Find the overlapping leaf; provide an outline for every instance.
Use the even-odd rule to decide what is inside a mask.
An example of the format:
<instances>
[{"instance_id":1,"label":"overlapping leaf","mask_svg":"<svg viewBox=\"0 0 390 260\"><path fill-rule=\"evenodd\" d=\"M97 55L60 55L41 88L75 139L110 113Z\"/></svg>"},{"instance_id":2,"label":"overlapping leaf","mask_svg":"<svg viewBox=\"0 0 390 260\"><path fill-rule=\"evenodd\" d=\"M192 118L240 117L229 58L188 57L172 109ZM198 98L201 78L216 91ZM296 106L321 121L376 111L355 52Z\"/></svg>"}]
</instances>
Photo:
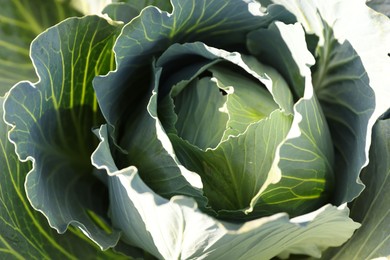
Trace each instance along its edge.
<instances>
[{"instance_id":1,"label":"overlapping leaf","mask_svg":"<svg viewBox=\"0 0 390 260\"><path fill-rule=\"evenodd\" d=\"M162 196L169 197L179 194L196 198L199 203L202 207L206 207L207 201L203 194L201 189L202 185L198 176L181 165L176 156L160 122L157 118L157 109L156 105L157 95L155 92L151 97L151 102L147 99L138 101L139 108L137 108L138 115L127 122L126 129L126 136L120 140L121 147L127 151L125 155L120 156L120 153L114 153L114 148L112 153L116 154L115 160L120 167L127 167L130 165L136 165L142 172L142 177L147 181L149 186L151 187ZM148 108L143 110L144 106Z\"/></svg>"},{"instance_id":2,"label":"overlapping leaf","mask_svg":"<svg viewBox=\"0 0 390 260\"><path fill-rule=\"evenodd\" d=\"M149 7L143 10L141 15L125 26L115 46L117 69L105 77L98 78L93 82L102 111L109 123L118 127L120 122L127 121L134 113L133 105L145 95L149 95L153 84L151 67L152 61L171 45L177 43L200 41L218 48L232 49L236 47L243 48L245 36L250 30L267 26L276 17L283 19L291 19L291 15L287 14L282 7L272 7L267 15L256 9L257 5L252 1L253 8L249 9L246 1L229 1L222 3L218 1L184 1L172 0L173 13L169 14L154 7ZM122 99L125 95L128 99Z\"/></svg>"},{"instance_id":3,"label":"overlapping leaf","mask_svg":"<svg viewBox=\"0 0 390 260\"><path fill-rule=\"evenodd\" d=\"M136 167L132 166L118 170L111 155L107 126L103 125L99 132L101 143L93 155L93 162L96 167L106 170L109 176L110 194L114 225L122 230L126 241L147 251L151 254L162 259L190 259L195 258L224 259L228 258L239 259L269 259L278 255L288 255L292 253L303 253L317 257L321 256L321 250L329 246L338 246L348 239L359 225L348 218L348 209L337 208L329 205L324 207L313 213L289 220L286 214L282 213L241 224L236 224L218 221L200 211L193 199L181 196L175 196L168 200L158 195L143 182Z\"/></svg>"},{"instance_id":4,"label":"overlapping leaf","mask_svg":"<svg viewBox=\"0 0 390 260\"><path fill-rule=\"evenodd\" d=\"M176 153L182 163L187 167L201 175L204 184L204 188L211 205L217 209L237 209L242 210L249 206L250 201L262 184L261 180L265 178L272 163L276 148L283 139L288 131L291 117L279 111L275 111L271 119L258 123L259 119L253 121L246 124L239 133L243 136L222 141L222 135L216 142L217 147L201 147L187 138L186 141L182 140L183 136L170 130L169 135ZM208 58L211 65L208 69L212 72L216 81L235 88L232 100L242 98L239 92L247 90L249 81L252 87L261 88L262 81L271 90L276 92L282 89L288 93L289 91L284 81L280 80L277 73L272 73L268 67L237 53L231 53L207 46L201 43L177 45L171 47L162 55L157 64L160 66L169 68L170 63L182 68L170 77L170 82L190 82L206 68L201 68L191 74L186 72L196 69L193 63L186 65L186 54L196 59ZM237 78L225 76L222 72L229 73L229 71L219 71L217 66L213 67L214 60L225 60L235 64L231 71L241 69L249 74L246 78L241 76ZM197 119L188 126L189 133L198 131L199 123ZM246 100L245 106L256 107L256 102L264 98L255 96L251 104L250 99ZM210 113L200 113L192 110L190 118L205 117ZM276 129L280 130L277 137L270 139L268 135ZM228 103L227 110L232 109L231 113L246 113L246 111L239 112L230 108L229 97L224 101ZM173 109L161 109L160 114L174 114ZM199 139L206 138L210 125L206 132L198 134ZM207 125L216 124L208 116L205 120ZM184 123L179 121L175 124L179 127ZM226 123L222 127L222 133L227 128ZM179 114L177 120L185 120ZM275 102L270 110L277 108ZM155 91L164 92L164 88L160 89ZM280 97L276 96L276 100L280 101ZM249 80L253 76L253 83ZM192 109L187 102L188 109ZM263 94L263 91L254 94ZM249 67L247 61L253 66ZM231 120L236 118L229 116ZM236 72L231 74L237 76ZM164 81L160 84L165 85Z\"/></svg>"},{"instance_id":5,"label":"overlapping leaf","mask_svg":"<svg viewBox=\"0 0 390 260\"><path fill-rule=\"evenodd\" d=\"M145 8L141 14L124 27L114 47L117 65L116 70L103 77L99 77L94 80L94 86L101 109L110 126L114 126L113 136L116 142L128 151L128 156L123 160L116 156L120 166L137 165L140 169L144 178L148 180L148 184L167 196L171 196L181 189L180 194L191 194L205 201L200 192L190 186L202 187L199 180L189 186L188 179L200 179L179 164L166 136L158 119L157 108L151 109L147 107L149 103L155 106L154 102L149 102L155 83L158 87L159 71L152 69L153 60L158 58L169 46L176 42L196 41L200 40L229 48L244 44L245 34L252 29L268 25L272 19L274 14L266 15L258 11L257 15L253 15L248 8L248 4L240 1L222 3L218 1L205 1L199 2L187 1L183 2L175 0L171 2L175 11L171 15L154 7ZM277 9L272 13L279 12L282 17L283 12ZM157 91L152 98L157 99ZM224 36L230 36L221 41ZM170 184L169 179L175 180Z\"/></svg>"},{"instance_id":6,"label":"overlapping leaf","mask_svg":"<svg viewBox=\"0 0 390 260\"><path fill-rule=\"evenodd\" d=\"M167 258L200 256L207 256L216 258L234 254L248 256L248 258L261 256L265 258L280 254L303 253L319 256L322 249L331 245L325 243L320 245L313 241L312 236L302 237L302 243L292 244L285 243L286 247L268 247L276 242L272 239L259 241L252 235L258 231L259 238L265 235L270 230L265 229L263 233L253 227L245 226L248 237L239 232L234 235L221 235L222 238L218 239L219 233L215 231L216 223L202 212L192 212L185 216L180 216L183 211L180 197L173 197L170 202L157 195L143 183L144 171L138 169L138 164L131 164L118 170L110 150L109 139L107 128L103 127L100 132L102 142L93 156L94 163L98 168L106 169L110 176L112 205L112 213L115 220L115 225L124 231L125 239L131 243L139 246L158 257ZM210 48L201 43L174 45L166 52L156 64L164 68L172 63L184 68L177 60L184 59L186 54L193 58L195 54L205 57L223 57L239 63L240 59L238 53L230 54L221 50ZM152 117L157 116L157 97L158 85L156 85L152 97L148 103L148 108ZM279 233L292 223L286 218L282 219L280 227L266 217L258 222L270 220L269 225L279 229ZM353 229L348 223L351 223L346 211L342 214L333 207L337 220ZM330 220L327 209L333 208L328 206L313 214L326 223ZM173 221L168 223L164 220L165 225L157 224L155 219L144 212L157 212L151 215L157 215L169 214L164 218ZM334 229L328 229L329 233L325 232L319 232L325 236L332 236L335 240L342 241L333 236L346 235L351 236L350 232L341 234ZM309 223L313 219L304 217L296 220L305 225L317 226L317 222ZM190 221L197 217L202 218L196 223L204 223L204 227L197 226L196 231L191 231L190 227L195 225ZM202 240L211 246L215 240L215 248L198 241L199 235L199 229L204 229ZM182 245L180 241L188 241L193 245L199 245L199 249L187 249L188 244ZM202 68L200 60L196 59L199 63L195 66L183 70L187 73L196 67ZM251 247L252 243L263 244L270 250L268 251L261 247ZM252 251L244 253L240 250L252 248ZM156 82L160 82L160 71L158 71ZM307 98L312 98L312 89L309 89L309 94ZM233 250L233 240L238 244ZM334 242L334 240L318 239L323 241ZM196 207L191 201L189 208ZM156 128L161 128L157 120ZM298 108L303 114L305 109ZM236 226L231 229L236 230L240 228ZM229 250L223 246L229 244ZM175 150L178 154L185 152ZM185 200L184 204L188 205L189 201ZM287 101L283 100L285 104L291 104ZM136 132L130 131L134 137ZM170 142L164 138L164 142ZM182 222L188 220L188 224ZM142 130L141 135L146 132ZM283 99L283 95L278 98ZM209 232L210 228L214 232ZM188 235L188 239L183 238Z\"/></svg>"},{"instance_id":7,"label":"overlapping leaf","mask_svg":"<svg viewBox=\"0 0 390 260\"><path fill-rule=\"evenodd\" d=\"M176 154L181 162L189 169L199 174L202 178L205 192L213 208L221 211L225 209L239 211L239 216L243 219L248 217L242 211L248 207L252 199L260 189L271 167L277 147L285 138L291 124L292 97L287 85L276 71L247 56L234 52L229 52L214 48L199 43L176 44L170 47L157 61L157 65L168 70L161 76L166 80L160 80L160 85L156 85L154 91L165 98L163 105L155 99L151 99L150 105L158 106L159 117L165 127ZM226 100L228 113L235 113L244 114L248 111L236 111L229 102L234 102L246 95L241 92L248 91L249 87L253 88L251 94L256 95L268 94L270 96L247 99L245 104L237 104L252 108L259 108L258 102L262 101L273 104L268 111L276 110L267 120L259 121L264 115L241 126L241 131L229 139L223 141L221 134L213 147L200 147L198 143L193 142L195 137L202 143L208 136L211 128L210 124L216 124L209 116L212 112L196 112L188 101L185 105L190 111L185 118L180 116L180 111L176 117L173 107L173 96L179 96L192 86L186 86L206 70L210 70L218 85L223 84L235 89ZM187 117L194 120L189 121L187 138L181 134L180 127L187 122ZM204 133L199 133L199 118L203 118L207 125ZM231 62L231 69L222 70L218 62L226 64ZM282 105L279 110L270 93L275 93L274 99ZM196 107L197 97L187 97ZM221 125L223 133L229 126L226 121ZM248 74L244 77L233 71L241 70ZM224 106L222 102L216 107L209 106L218 113L218 106ZM188 56L197 62L188 64ZM233 217L233 212L228 212L224 217ZM229 120L236 120L235 115L229 116ZM261 88L263 83L270 92ZM171 74L172 67L179 68ZM171 105L166 105L166 99L170 100ZM255 87L260 88L259 93L255 92ZM271 137L270 133L275 133L278 128L277 134ZM229 73L237 77L230 77L225 73ZM216 85L217 95L221 95ZM176 102L175 109L181 107ZM176 130L171 128L176 124ZM165 94L167 92L171 92L171 95ZM144 176L140 168L141 176ZM214 101L205 100L210 103ZM236 128L235 123L231 125ZM150 181L144 178L147 183Z\"/></svg>"},{"instance_id":8,"label":"overlapping leaf","mask_svg":"<svg viewBox=\"0 0 390 260\"><path fill-rule=\"evenodd\" d=\"M105 187L92 173L89 157L96 144L90 132L91 127L100 123L101 119L91 85L92 77L113 69L113 56L109 52L118 31L99 18L88 17L80 20L71 19L45 33L35 42L33 57L40 79L36 85L24 81L13 88L5 105L7 121L16 126L10 136L23 160L32 159L34 169L30 173L26 185L29 198L35 207L45 212L52 226L63 232L69 223L78 226L104 248L114 245L119 235L106 224L107 203L99 199L107 196ZM163 258L209 257L215 259L223 259L227 257L254 259L299 253L319 256L324 247L341 245L359 225L348 219L348 210L330 206L326 206L311 214L290 220L281 214L240 225L219 222L199 211L194 200L178 196L168 200L161 197L144 184L142 168L126 165L133 161L142 164L148 163L142 155L135 152L118 164L125 169L119 170L109 148L109 138L104 125L99 133L102 142L94 155L94 164L109 173L108 181L100 171L101 179L109 184L113 219L116 226L124 230L125 240ZM272 18L247 8L246 1L226 2L224 7L220 1L204 1L196 2L173 0L173 14L162 12L155 8L146 9L125 28L116 48L118 70L97 80L95 86L104 114L115 131L118 143L124 140L128 147L146 153L152 148L154 153L149 153L160 160L146 166L159 173L161 161L166 161L192 185L200 187L198 177L179 164L157 117L156 99L158 94L152 90L158 80L161 70L153 70L151 64L171 43L202 40L215 46L240 50L244 34L257 26L267 27ZM338 202L351 201L362 189L356 182L360 169L366 162L368 144L365 140L373 121L366 127L373 108L373 99L363 67L367 68L374 91L378 94L375 116L387 109L388 92L383 82L390 82L384 71L389 67L386 47L371 49L366 44L367 34L373 42L388 42L389 28L385 26L373 35L375 25L365 18L372 16L380 24L385 24L383 18L364 9L361 1L353 21L360 25L359 32L346 26L352 22L342 19L354 1L333 0L331 4L338 7L330 10L327 3L278 0L291 7L297 3L300 12L290 9L300 20L303 13L309 22L302 18L306 30L316 32L320 39L318 72L314 80L317 93L331 124L332 135L337 145L337 157L345 157L335 164L345 175L338 180L341 186L348 184L346 191L339 195ZM2 152L5 156L0 167L7 167L1 183L10 183L8 191L19 199L19 205L0 190L0 230L5 232L0 234L0 246L5 256L22 257L77 257L81 247L91 242L61 245L53 240L49 230L39 224L21 191L23 172L29 170L28 164L19 164L4 133L8 128L0 127ZM320 117L307 124L296 121L294 125L301 127L300 132L309 141L321 135L324 119ZM381 256L386 252L388 237L380 241L377 248L366 241L374 234L364 229L352 244L361 242L371 248L374 256ZM318 111L318 102L314 98L297 103L296 111L301 116L305 110ZM378 200L370 200L373 205L367 212L375 211L381 224L387 223L388 212L381 210ZM26 61L29 53L0 39L0 43L20 56L20 64ZM5 79L7 84L20 80L12 74L2 78L1 70L5 66L16 66L8 60L0 65L0 79ZM281 149L281 155L296 151L307 152L291 139L288 144L292 150ZM27 25L4 17L0 10L0 18L25 30ZM23 207L28 217L14 215L13 209ZM22 222L31 218L34 225L25 230ZM26 79L34 79L33 71L26 66ZM31 254L16 251L22 242ZM172 188L182 187L182 183L172 182ZM379 145L377 149L387 154L388 149ZM320 148L309 154L317 158ZM349 151L362 151L357 158ZM297 75L287 75L290 84ZM335 26L334 33L324 21ZM164 0L161 5L168 11L169 7ZM84 253L95 253L88 246ZM142 124L136 125L142 121L144 116L149 118ZM366 220L368 228L374 223ZM387 164L378 164L386 170ZM367 255L361 247L358 252ZM350 97L349 92L360 95ZM16 6L22 1L13 0ZM280 70L288 72L289 66ZM37 28L33 20L31 28ZM36 230L37 236L29 236ZM38 46L45 41L44 48ZM347 117L347 123L340 122ZM21 232L12 233L15 228ZM303 95L298 88L296 93Z\"/></svg>"},{"instance_id":9,"label":"overlapping leaf","mask_svg":"<svg viewBox=\"0 0 390 260\"><path fill-rule=\"evenodd\" d=\"M313 57L307 49L303 30L300 24L288 25L277 22L266 29L261 29L248 34L248 48L253 55L271 64L274 68L278 68L281 73L294 91L296 102L294 106L294 120L286 140L281 145L278 150L279 155L275 162L276 168L271 171L267 181L273 184L260 191L254 200L259 206L254 209L260 211L271 207L280 211L288 210L288 212L295 216L314 209L327 202L333 185L333 146L326 121L313 89L311 81L311 72L309 68L314 62Z\"/></svg>"},{"instance_id":10,"label":"overlapping leaf","mask_svg":"<svg viewBox=\"0 0 390 260\"><path fill-rule=\"evenodd\" d=\"M94 16L81 18L72 18L65 21L43 33L33 42L31 51L33 62L40 80L36 83L22 82L12 88L5 102L5 120L14 127L10 134L10 138L16 145L17 154L21 160L31 160L34 166L27 177L26 184L27 195L34 208L44 213L52 227L63 233L71 223L80 228L103 248L115 245L118 239L118 233L112 230L105 224L108 207L106 199L107 191L103 183L93 175L94 170L90 162L90 156L96 144L91 128L102 122L91 82L94 76L112 69L112 46L120 27L111 25L104 19Z\"/></svg>"}]
</instances>

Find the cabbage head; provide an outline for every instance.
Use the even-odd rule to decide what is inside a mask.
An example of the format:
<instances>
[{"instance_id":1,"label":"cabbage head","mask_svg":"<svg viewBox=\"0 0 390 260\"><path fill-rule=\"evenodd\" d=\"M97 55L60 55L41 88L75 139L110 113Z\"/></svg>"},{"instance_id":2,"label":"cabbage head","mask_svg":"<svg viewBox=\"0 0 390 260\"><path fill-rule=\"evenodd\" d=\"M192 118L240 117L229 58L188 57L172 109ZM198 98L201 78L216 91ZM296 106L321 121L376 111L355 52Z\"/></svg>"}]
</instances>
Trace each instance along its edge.
<instances>
[{"instance_id":1,"label":"cabbage head","mask_svg":"<svg viewBox=\"0 0 390 260\"><path fill-rule=\"evenodd\" d=\"M5 9L0 12L0 85L1 103L0 152L0 258L23 258L183 259L259 259L309 257L328 259L367 259L390 256L389 215L390 133L390 51L390 24L388 9L384 1L344 0L275 0L271 1L239 0L104 1L37 1L36 5L22 1L1 2Z\"/></svg>"}]
</instances>

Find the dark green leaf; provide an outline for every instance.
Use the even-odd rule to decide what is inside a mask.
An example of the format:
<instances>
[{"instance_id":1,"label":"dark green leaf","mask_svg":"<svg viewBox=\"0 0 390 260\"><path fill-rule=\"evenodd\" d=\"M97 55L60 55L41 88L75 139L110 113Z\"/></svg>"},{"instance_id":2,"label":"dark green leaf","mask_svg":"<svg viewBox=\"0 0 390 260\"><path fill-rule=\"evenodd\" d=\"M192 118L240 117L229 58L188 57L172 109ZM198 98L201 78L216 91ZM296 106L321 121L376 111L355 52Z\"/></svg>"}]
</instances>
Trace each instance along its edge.
<instances>
[{"instance_id":1,"label":"dark green leaf","mask_svg":"<svg viewBox=\"0 0 390 260\"><path fill-rule=\"evenodd\" d=\"M16 145L16 150L21 160L32 160L33 168L27 177L26 184L27 195L34 208L44 213L52 227L62 234L70 224L82 229L104 249L116 244L120 235L110 228L107 218L108 204L106 187L94 174L94 169L90 161L90 157L97 144L95 137L91 131L92 126L97 126L103 121L98 108L91 81L96 74L105 73L112 68L113 53L112 46L120 28L109 24L106 20L95 16L88 16L83 18L71 18L53 27L39 36L33 43L31 49L32 59L40 79L38 83L21 82L12 88L5 102L5 120L14 127L10 134L10 138Z\"/></svg>"},{"instance_id":2,"label":"dark green leaf","mask_svg":"<svg viewBox=\"0 0 390 260\"><path fill-rule=\"evenodd\" d=\"M156 118L157 110L156 102L157 98L156 92L151 98L150 102L140 100L138 103L139 107L137 110L138 116L131 121L127 122L126 128L127 132L125 137L120 140L121 147L126 150L126 155L114 157L118 163L119 167L126 167L130 165L137 166L141 173L144 180L152 188L162 196L169 198L178 194L196 198L201 206L205 207L207 203L201 189L201 183L199 177L194 173L183 167L179 162L165 133L160 121ZM115 148L113 152L115 155Z\"/></svg>"},{"instance_id":3,"label":"dark green leaf","mask_svg":"<svg viewBox=\"0 0 390 260\"><path fill-rule=\"evenodd\" d=\"M64 234L60 235L48 225L47 220L41 213L34 210L30 205L28 198L26 197L24 184L27 173L31 168L31 164L20 162L15 152L15 147L7 138L10 128L1 119L0 124L0 181L1 185L0 192L0 259L81 259L92 258L97 259L102 258L106 259L109 258L122 259L123 257L110 251L103 252L96 244L89 239L79 230L72 227ZM0 117L3 118L3 104L4 98L0 98Z\"/></svg>"},{"instance_id":4,"label":"dark green leaf","mask_svg":"<svg viewBox=\"0 0 390 260\"><path fill-rule=\"evenodd\" d=\"M390 119L385 120L378 120L372 132L373 140L370 150L370 161L368 166L363 170L361 178L366 187L362 194L353 202L351 210L351 217L356 221L361 222L362 226L346 244L341 249L332 251L324 256L328 257L332 256L334 260L351 259L372 259L380 257L390 257L390 235L389 231L390 219L390 159Z\"/></svg>"}]
</instances>

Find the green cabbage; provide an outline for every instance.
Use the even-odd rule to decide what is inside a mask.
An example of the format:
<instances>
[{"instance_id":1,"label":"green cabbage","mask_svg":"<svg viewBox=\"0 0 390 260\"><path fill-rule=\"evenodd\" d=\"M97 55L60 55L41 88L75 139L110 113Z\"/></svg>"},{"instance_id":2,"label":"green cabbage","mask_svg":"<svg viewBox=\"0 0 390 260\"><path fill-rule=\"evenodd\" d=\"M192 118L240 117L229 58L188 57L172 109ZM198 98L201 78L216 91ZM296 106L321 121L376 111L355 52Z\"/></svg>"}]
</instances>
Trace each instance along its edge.
<instances>
[{"instance_id":1,"label":"green cabbage","mask_svg":"<svg viewBox=\"0 0 390 260\"><path fill-rule=\"evenodd\" d=\"M42 0L35 7L26 1L0 2L4 8L0 13L0 89L1 93L0 162L0 258L85 258L232 259L250 259L293 258L297 255L327 259L390 257L390 238L385 231L390 222L388 189L390 168L390 123L389 119L390 81L390 21L386 14L386 5L378 1L369 1L370 9L363 0L298 1L293 0L256 1L252 0L217 0L127 1L111 3L102 11L104 15L80 15L73 7L88 14L102 3L49 1L49 6Z\"/></svg>"}]
</instances>

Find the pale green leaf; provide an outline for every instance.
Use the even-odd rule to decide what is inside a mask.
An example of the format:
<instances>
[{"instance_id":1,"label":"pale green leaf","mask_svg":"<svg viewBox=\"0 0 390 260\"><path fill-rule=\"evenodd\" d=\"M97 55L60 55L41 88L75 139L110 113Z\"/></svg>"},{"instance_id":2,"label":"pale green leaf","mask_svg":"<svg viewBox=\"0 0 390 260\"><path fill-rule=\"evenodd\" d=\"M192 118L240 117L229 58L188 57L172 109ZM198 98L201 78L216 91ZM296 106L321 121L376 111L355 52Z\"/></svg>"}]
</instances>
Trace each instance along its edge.
<instances>
[{"instance_id":1,"label":"pale green leaf","mask_svg":"<svg viewBox=\"0 0 390 260\"><path fill-rule=\"evenodd\" d=\"M302 214L316 209L330 200L334 192L334 176L335 172L333 168L333 148L327 124L316 97L308 95L296 103L294 118L287 140L283 143L279 149L278 165L281 175L280 180L271 184L264 190L256 196L253 203L256 203L254 212L258 210L262 211L269 208L275 211L289 212L291 216L298 216ZM308 90L312 86L305 86ZM275 174L272 170L271 174Z\"/></svg>"},{"instance_id":2,"label":"pale green leaf","mask_svg":"<svg viewBox=\"0 0 390 260\"><path fill-rule=\"evenodd\" d=\"M175 135L169 135L179 159L189 169L196 172L201 176L204 187L204 191L212 208L218 211L219 215L224 218L233 218L242 220L246 218L253 218L260 215L268 215L273 213L266 210L257 212L255 216L251 215L248 216L242 213L249 208L251 201L256 195L262 187L267 177L272 165L276 152L277 147L285 138L289 130L291 123L291 116L288 116L276 109L270 116L265 119L249 125L246 131L236 137L231 137L214 149L203 151L180 139Z\"/></svg>"},{"instance_id":3,"label":"pale green leaf","mask_svg":"<svg viewBox=\"0 0 390 260\"><path fill-rule=\"evenodd\" d=\"M258 193L252 202L255 211L265 211L271 207L275 212L284 211L296 216L314 210L329 201L333 188L334 181L333 160L333 146L327 123L314 92L311 80L311 72L309 68L315 61L306 47L304 32L300 24L288 25L277 22L268 28L252 32L248 37L248 48L258 58L266 60L281 70L286 79L294 88L297 101L294 107L294 119L287 137L278 149L278 155L275 159L273 167L263 188Z\"/></svg>"},{"instance_id":4,"label":"pale green leaf","mask_svg":"<svg viewBox=\"0 0 390 260\"><path fill-rule=\"evenodd\" d=\"M226 97L222 95L217 83L209 77L205 77L200 79L195 79L188 84L175 98L175 108L177 116L177 120L175 125L178 135L193 144L202 149L213 148L217 146L220 142L224 133L228 119L228 114L222 111L221 111L226 101Z\"/></svg>"},{"instance_id":5,"label":"pale green leaf","mask_svg":"<svg viewBox=\"0 0 390 260\"><path fill-rule=\"evenodd\" d=\"M209 73L220 86L218 87L227 91L227 110L233 113L232 120L236 119L235 113L247 115L248 120L239 132L242 136L228 140L222 140L218 147L207 147L195 148L188 137L185 142L176 136L180 136L180 131L171 131L172 123L168 123L167 131L177 155L180 160L185 166L199 174L202 178L206 195L210 200L210 204L219 210L225 209L236 210L234 218L254 218L254 215L247 216L242 212L248 208L252 199L259 191L266 179L275 156L276 148L285 138L290 126L291 118L288 114L292 114L292 97L287 85L277 72L250 57L213 48L200 43L191 43L180 45L172 45L158 60L157 65L165 67L172 63L178 68L174 74L165 75L163 72L162 76L166 81L160 80L161 87L155 90L164 95L169 87L173 85L171 92L174 99L180 96L181 92L185 91L185 87L197 77ZM272 103L266 114L279 107L270 99L271 94L264 89L262 83L271 93L275 94L274 99L281 104L282 111L275 112L274 119L259 122L264 116L263 102ZM165 101L163 106L158 108L163 125L167 125L165 121L181 119L167 115L174 114L172 98L172 105L167 105ZM209 59L211 63L207 66L194 66L204 59ZM257 215L273 214L269 209L256 211ZM187 131L196 133L196 126L191 127L191 123ZM225 212L219 211L226 217L233 214L232 211ZM190 121L184 121L175 124L187 126ZM197 62L188 64L187 55ZM239 105L234 101L246 99L244 104ZM279 132L276 138L271 139L269 134ZM197 113L191 117L201 117L205 114ZM211 126L214 122L208 120L209 129L216 126ZM229 102L229 97L238 95L232 98L233 106ZM251 111L255 111L256 117L252 117ZM230 77L226 75L234 75L239 78ZM248 114L247 108L253 108ZM219 81L223 82L227 87L222 85ZM234 87L234 92L228 89ZM207 135L206 132L198 135ZM247 97L248 91L251 97ZM196 119L192 122L196 125ZM242 75L236 72L241 71ZM244 190L240 185L245 186Z\"/></svg>"},{"instance_id":6,"label":"pale green leaf","mask_svg":"<svg viewBox=\"0 0 390 260\"><path fill-rule=\"evenodd\" d=\"M0 92L0 96L3 96L13 85L22 80L37 80L36 75L29 56L29 47L32 40L40 33L49 27L63 20L68 17L79 15L76 11L69 6L69 2L65 1L49 0L36 0L32 1L28 0L0 0Z\"/></svg>"},{"instance_id":7,"label":"pale green leaf","mask_svg":"<svg viewBox=\"0 0 390 260\"><path fill-rule=\"evenodd\" d=\"M288 86L279 73L274 69L257 61L254 57L243 55L236 52L230 52L208 46L200 42L196 43L175 44L170 47L161 55L156 64L159 67L166 68L163 72L162 79L158 88L160 98L159 103L159 117L164 125L165 129L169 132L176 133L176 131L171 131L172 125L178 119L174 116L170 116L171 112L169 110L173 105L173 101L168 94L171 90L171 96L176 97L185 87L185 86L204 73L211 75L213 79L212 80L217 82L217 86L229 96L235 96L231 98L232 102L228 106L232 112L234 109L237 113L246 114L246 125L241 127L241 133L245 130L249 123L255 122L267 115L279 106L286 114L293 114L293 98ZM256 111L250 110L250 112L245 110L250 108L251 102ZM235 90L231 87L235 85L241 86ZM232 117L239 120L239 117L233 113ZM267 103L272 108L268 108L263 103ZM241 100L243 104L239 105L237 100ZM232 93L239 93L239 95L229 95ZM237 77L228 76L228 74L232 74ZM188 61L188 57L191 57L191 62ZM166 104L172 102L171 106ZM167 102L167 98L172 100ZM238 84L233 83L237 80ZM226 111L227 107L222 109ZM229 69L221 67L229 67ZM224 73L220 70L225 70ZM247 99L243 98L244 95Z\"/></svg>"},{"instance_id":8,"label":"pale green leaf","mask_svg":"<svg viewBox=\"0 0 390 260\"><path fill-rule=\"evenodd\" d=\"M278 71L277 69L259 62L255 57L251 56L241 56L244 62L252 72L249 73L260 80L272 95L274 100L279 106L286 114L292 114L294 113L293 109L294 101L292 93L289 86L282 75Z\"/></svg>"},{"instance_id":9,"label":"pale green leaf","mask_svg":"<svg viewBox=\"0 0 390 260\"><path fill-rule=\"evenodd\" d=\"M227 92L226 112L229 116L229 119L226 125L223 140L227 140L231 136L236 136L245 132L249 125L257 122L269 116L274 110L279 109L278 105L274 100L271 92L270 92L258 81L252 78L250 74L244 76L239 73L237 68L224 68L220 66L214 66L210 68L210 70L216 80L219 87ZM288 89L285 90L289 93Z\"/></svg>"},{"instance_id":10,"label":"pale green leaf","mask_svg":"<svg viewBox=\"0 0 390 260\"><path fill-rule=\"evenodd\" d=\"M5 103L5 119L13 128L9 136L16 146L16 150L20 159L32 161L32 169L26 178L26 189L28 198L35 209L44 213L52 227L62 234L70 224L80 228L104 249L116 244L119 238L118 232L110 228L107 217L108 203L105 199L107 195L107 190L104 184L94 176L94 169L90 162L90 157L97 144L96 139L90 128L97 126L103 121L98 108L91 82L94 76L112 69L112 46L120 28L109 24L106 20L94 15L82 18L70 18L41 34L33 43L31 49L31 56L40 80L36 83L20 82L11 89Z\"/></svg>"}]
</instances>

